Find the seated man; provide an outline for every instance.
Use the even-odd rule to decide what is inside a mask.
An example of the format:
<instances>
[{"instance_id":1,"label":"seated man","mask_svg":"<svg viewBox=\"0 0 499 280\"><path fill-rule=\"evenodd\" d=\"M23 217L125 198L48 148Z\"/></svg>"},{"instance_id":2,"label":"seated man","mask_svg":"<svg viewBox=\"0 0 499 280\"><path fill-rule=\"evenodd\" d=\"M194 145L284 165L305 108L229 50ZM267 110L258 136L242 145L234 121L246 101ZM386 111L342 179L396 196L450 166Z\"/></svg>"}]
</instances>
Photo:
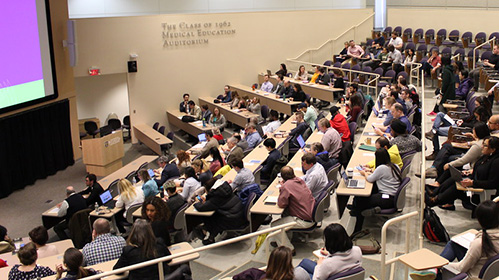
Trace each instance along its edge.
<instances>
[{"instance_id":1,"label":"seated man","mask_svg":"<svg viewBox=\"0 0 499 280\"><path fill-rule=\"evenodd\" d=\"M325 67L321 67L319 70L320 73L318 78L317 78L315 82L318 84L325 85L329 85L331 81L331 78L327 72L326 74L326 69Z\"/></svg>"},{"instance_id":2,"label":"seated man","mask_svg":"<svg viewBox=\"0 0 499 280\"><path fill-rule=\"evenodd\" d=\"M261 136L259 134L256 129L256 125L250 123L246 125L246 131L245 129L246 135L245 139L248 144L248 148L251 149L255 148L262 140Z\"/></svg>"},{"instance_id":3,"label":"seated man","mask_svg":"<svg viewBox=\"0 0 499 280\"><path fill-rule=\"evenodd\" d=\"M126 242L123 237L111 235L110 231L111 227L109 221L103 218L99 218L93 222L92 242L87 244L83 247L82 252L84 257L84 261L83 266L89 266L108 261L117 259L120 257L124 246L125 248Z\"/></svg>"},{"instance_id":4,"label":"seated man","mask_svg":"<svg viewBox=\"0 0 499 280\"><path fill-rule=\"evenodd\" d=\"M489 59L485 59L483 62L483 67L478 67L479 65L468 74L473 81L475 91L478 91L480 84L480 75L481 69L486 68L492 68L496 70L496 71L499 70L499 47L498 45L494 45L492 52L492 54ZM492 97L491 104L493 104L493 94ZM490 92L489 94L489 99L490 97Z\"/></svg>"},{"instance_id":5,"label":"seated man","mask_svg":"<svg viewBox=\"0 0 499 280\"><path fill-rule=\"evenodd\" d=\"M321 143L317 142L316 142L311 145L310 153L314 155L316 157L316 161L323 166L325 170L328 170L336 164L338 163L338 159L333 159L329 158L329 156L328 152L324 150L324 148Z\"/></svg>"},{"instance_id":6,"label":"seated man","mask_svg":"<svg viewBox=\"0 0 499 280\"><path fill-rule=\"evenodd\" d=\"M183 96L183 100L179 105L179 111L185 113L189 114L189 108L188 104L190 95L188 93L184 93Z\"/></svg>"},{"instance_id":7,"label":"seated man","mask_svg":"<svg viewBox=\"0 0 499 280\"><path fill-rule=\"evenodd\" d=\"M294 229L309 228L314 224L312 214L314 206L315 200L310 190L302 179L295 176L293 168L289 166L284 166L280 171L282 179L280 183L279 193L277 205L281 208L285 209L281 218L271 223L273 227L292 222L298 223L293 227ZM290 243L291 233L287 231L287 238L284 238L282 245L281 242L281 237L275 238L277 244L271 243L273 245L289 247L294 250L294 246Z\"/></svg>"},{"instance_id":8,"label":"seated man","mask_svg":"<svg viewBox=\"0 0 499 280\"><path fill-rule=\"evenodd\" d=\"M244 155L243 150L241 147L237 146L238 140L234 137L230 137L227 141L228 150L225 152L227 153L226 160L227 164L232 167L235 161L239 159L243 159Z\"/></svg>"},{"instance_id":9,"label":"seated man","mask_svg":"<svg viewBox=\"0 0 499 280\"><path fill-rule=\"evenodd\" d=\"M308 124L304 121L304 113L300 111L299 111L295 113L296 127L292 129L289 133L289 134L292 138L289 143L290 147L299 148L300 146L297 140L298 136L300 135L303 137L304 132L309 128Z\"/></svg>"},{"instance_id":10,"label":"seated man","mask_svg":"<svg viewBox=\"0 0 499 280\"><path fill-rule=\"evenodd\" d=\"M196 120L201 120L202 116L202 112L199 106L195 104L195 102L191 100L188 102L189 108L189 115L193 116Z\"/></svg>"},{"instance_id":11,"label":"seated man","mask_svg":"<svg viewBox=\"0 0 499 280\"><path fill-rule=\"evenodd\" d=\"M267 179L271 178L270 177L275 164L277 161L281 156L280 152L276 148L276 141L272 138L267 138L264 142L263 144L265 148L269 151L269 155L268 156L262 164L262 168L260 172L261 176L261 178Z\"/></svg>"},{"instance_id":12,"label":"seated man","mask_svg":"<svg viewBox=\"0 0 499 280\"><path fill-rule=\"evenodd\" d=\"M323 146L325 151L329 152L329 158L338 159L342 146L341 136L339 134L334 128L330 127L330 122L325 118L318 121L318 130L325 134L322 136L321 143Z\"/></svg>"},{"instance_id":13,"label":"seated man","mask_svg":"<svg viewBox=\"0 0 499 280\"><path fill-rule=\"evenodd\" d=\"M300 111L304 113L304 117L303 118L304 120L312 130L313 132L315 129L315 122L317 118L317 113L313 107L308 104L307 103L300 103L298 106L298 111Z\"/></svg>"},{"instance_id":14,"label":"seated man","mask_svg":"<svg viewBox=\"0 0 499 280\"><path fill-rule=\"evenodd\" d=\"M271 120L267 125L262 128L263 130L264 135L271 136L271 134L275 132L281 125L281 123L279 120L279 115L277 111L273 110L271 110L270 113L270 120Z\"/></svg>"},{"instance_id":15,"label":"seated man","mask_svg":"<svg viewBox=\"0 0 499 280\"><path fill-rule=\"evenodd\" d=\"M257 117L251 117L249 123L251 123L255 125L257 131L260 135L263 138L265 135L263 131L263 128L259 121L259 118Z\"/></svg>"},{"instance_id":16,"label":"seated man","mask_svg":"<svg viewBox=\"0 0 499 280\"><path fill-rule=\"evenodd\" d=\"M218 140L213 137L213 133L210 129L209 131L205 131L206 138L207 142L200 152L200 158L204 159L205 158L210 154L210 149L214 147L214 148L218 148L219 144Z\"/></svg>"},{"instance_id":17,"label":"seated man","mask_svg":"<svg viewBox=\"0 0 499 280\"><path fill-rule=\"evenodd\" d=\"M331 117L330 124L332 128L333 128L340 133L343 142L347 141L351 141L351 135L349 126L344 116L338 112L340 108L336 106L332 106L330 109Z\"/></svg>"},{"instance_id":18,"label":"seated man","mask_svg":"<svg viewBox=\"0 0 499 280\"><path fill-rule=\"evenodd\" d=\"M240 191L245 187L251 184L255 184L255 178L252 171L246 168L244 168L244 164L241 158L238 160L234 161L233 168L237 173L237 174L233 181L228 181L234 191Z\"/></svg>"},{"instance_id":19,"label":"seated man","mask_svg":"<svg viewBox=\"0 0 499 280\"><path fill-rule=\"evenodd\" d=\"M403 46L403 41L401 37L400 39L398 32L392 32L391 35L391 37L389 41L388 46L393 45L395 49L401 50Z\"/></svg>"},{"instance_id":20,"label":"seated man","mask_svg":"<svg viewBox=\"0 0 499 280\"><path fill-rule=\"evenodd\" d=\"M170 164L168 163L168 159L166 156L162 156L158 159L157 163L161 169L162 167L161 174L159 174L159 169L154 170L154 171L156 175L155 183L156 181L157 186L162 187L165 182L171 178L176 177L180 177L180 173L178 167L175 163ZM160 176L159 178L156 177Z\"/></svg>"},{"instance_id":21,"label":"seated man","mask_svg":"<svg viewBox=\"0 0 499 280\"><path fill-rule=\"evenodd\" d=\"M391 145L397 145L400 154L403 155L409 152L417 151L416 152L422 151L421 150L422 145L421 142L418 138L413 135L408 134L407 131L406 124L398 119L393 119L391 126L391 133L390 131L392 137L391 142L390 140Z\"/></svg>"},{"instance_id":22,"label":"seated man","mask_svg":"<svg viewBox=\"0 0 499 280\"><path fill-rule=\"evenodd\" d=\"M248 149L249 149L249 147L248 142L244 139L242 139L240 134L238 133L234 133L233 136L237 141L237 146L241 148L244 151Z\"/></svg>"},{"instance_id":23,"label":"seated man","mask_svg":"<svg viewBox=\"0 0 499 280\"><path fill-rule=\"evenodd\" d=\"M211 112L209 109L207 104L205 104L201 106L201 119L205 121L205 122L209 122L212 113Z\"/></svg>"},{"instance_id":24,"label":"seated man","mask_svg":"<svg viewBox=\"0 0 499 280\"><path fill-rule=\"evenodd\" d=\"M54 230L58 236L62 240L69 238L65 231L68 227L69 222L74 213L87 208L87 205L85 199L80 193L76 193L72 186L68 186L66 189L66 194L67 198L61 203L56 206L59 208L57 215L59 217L63 217L65 218L62 222L55 226L54 225Z\"/></svg>"},{"instance_id":25,"label":"seated man","mask_svg":"<svg viewBox=\"0 0 499 280\"><path fill-rule=\"evenodd\" d=\"M175 218L175 215L180 208L182 206L186 203L185 202L184 198L177 192L177 189L174 181L168 181L164 186L166 190L168 195L168 199L166 202L171 214L168 223L169 223L169 227L172 231L173 229L174 222Z\"/></svg>"},{"instance_id":26,"label":"seated man","mask_svg":"<svg viewBox=\"0 0 499 280\"><path fill-rule=\"evenodd\" d=\"M305 175L300 178L305 181L306 185L310 190L314 198L317 199L321 193L324 190L328 183L327 175L322 165L317 163L316 157L310 153L306 153L301 157L302 164L302 168L306 171Z\"/></svg>"},{"instance_id":27,"label":"seated man","mask_svg":"<svg viewBox=\"0 0 499 280\"><path fill-rule=\"evenodd\" d=\"M351 83L349 87L347 88L346 93L346 98L348 99L353 95L357 95L361 98L363 107L366 102L366 101L365 97L359 89L357 83Z\"/></svg>"},{"instance_id":28,"label":"seated man","mask_svg":"<svg viewBox=\"0 0 499 280\"><path fill-rule=\"evenodd\" d=\"M387 96L385 99L385 107L389 109L387 111L386 109L386 114L385 119L383 123L383 126L388 127L393 119L393 117L391 113L391 110L389 110L392 106L392 105L396 103L396 99L395 98L391 96Z\"/></svg>"},{"instance_id":29,"label":"seated man","mask_svg":"<svg viewBox=\"0 0 499 280\"><path fill-rule=\"evenodd\" d=\"M352 60L356 60L360 58L364 55L364 51L361 46L357 45L356 44L354 40L350 40L349 42L349 46L347 50L347 56L351 58ZM343 62L344 63L347 61Z\"/></svg>"},{"instance_id":30,"label":"seated man","mask_svg":"<svg viewBox=\"0 0 499 280\"><path fill-rule=\"evenodd\" d=\"M409 133L412 128L412 126L409 120L404 114L402 105L399 103L395 103L391 108L391 113L394 119L393 118L392 123L393 125L393 120L397 119L404 123L406 126L407 133ZM378 135L383 136L389 133L390 133L391 129L391 125L387 127L378 127L374 130Z\"/></svg>"},{"instance_id":31,"label":"seated man","mask_svg":"<svg viewBox=\"0 0 499 280\"><path fill-rule=\"evenodd\" d=\"M100 205L102 205L102 203L100 199L100 193L101 195L104 191L102 187L97 181L96 176L95 174L88 174L85 178L85 183L87 187L82 191L78 193L81 195L87 195L88 193L88 197L86 198L86 202L87 206L93 206L96 202Z\"/></svg>"},{"instance_id":32,"label":"seated man","mask_svg":"<svg viewBox=\"0 0 499 280\"><path fill-rule=\"evenodd\" d=\"M269 77L266 73L266 75L264 75L264 81L261 86L261 90L267 92L272 92L273 86L273 84L269 81Z\"/></svg>"},{"instance_id":33,"label":"seated man","mask_svg":"<svg viewBox=\"0 0 499 280\"><path fill-rule=\"evenodd\" d=\"M284 96L288 97L293 96L294 92L293 86L292 86L290 81L288 80L284 80L283 86L277 94L280 96Z\"/></svg>"},{"instance_id":34,"label":"seated man","mask_svg":"<svg viewBox=\"0 0 499 280\"><path fill-rule=\"evenodd\" d=\"M437 49L433 49L430 58L425 62L423 62L422 68L425 73L429 76L431 76L431 74L435 73L437 69L439 69L441 66L441 58Z\"/></svg>"},{"instance_id":35,"label":"seated man","mask_svg":"<svg viewBox=\"0 0 499 280\"><path fill-rule=\"evenodd\" d=\"M225 85L224 90L224 92L222 96L221 103L228 103L232 102L232 94L231 89L229 85Z\"/></svg>"},{"instance_id":36,"label":"seated man","mask_svg":"<svg viewBox=\"0 0 499 280\"><path fill-rule=\"evenodd\" d=\"M284 78L282 74L277 74L277 79L276 77L277 82L275 86L273 87L272 92L272 93L280 95L280 94L284 89L284 84L283 82Z\"/></svg>"}]
</instances>

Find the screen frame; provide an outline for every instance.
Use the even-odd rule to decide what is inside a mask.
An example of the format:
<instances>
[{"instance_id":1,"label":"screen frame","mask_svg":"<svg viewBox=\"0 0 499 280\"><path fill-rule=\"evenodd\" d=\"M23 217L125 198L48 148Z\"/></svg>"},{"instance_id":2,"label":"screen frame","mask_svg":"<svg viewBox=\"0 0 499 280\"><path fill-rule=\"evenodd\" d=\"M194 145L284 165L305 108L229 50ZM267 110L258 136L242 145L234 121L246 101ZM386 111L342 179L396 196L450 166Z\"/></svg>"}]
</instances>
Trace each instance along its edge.
<instances>
[{"instance_id":1,"label":"screen frame","mask_svg":"<svg viewBox=\"0 0 499 280\"><path fill-rule=\"evenodd\" d=\"M47 29L48 42L49 44L50 63L52 70L52 79L54 94L21 103L2 108L0 108L0 114L2 114L23 108L42 103L52 100L56 99L59 97L57 81L56 69L54 53L53 42L52 29L51 20L50 5L49 0L44 0L45 6L45 10Z\"/></svg>"}]
</instances>

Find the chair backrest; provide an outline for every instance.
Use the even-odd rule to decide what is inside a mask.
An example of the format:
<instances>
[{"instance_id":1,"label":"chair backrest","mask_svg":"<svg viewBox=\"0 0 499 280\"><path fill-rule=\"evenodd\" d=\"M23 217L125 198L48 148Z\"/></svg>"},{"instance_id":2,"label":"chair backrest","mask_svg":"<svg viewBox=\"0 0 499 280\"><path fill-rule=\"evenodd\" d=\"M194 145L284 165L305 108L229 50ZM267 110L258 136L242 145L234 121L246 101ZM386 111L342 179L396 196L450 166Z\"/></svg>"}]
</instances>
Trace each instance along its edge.
<instances>
[{"instance_id":1,"label":"chair backrest","mask_svg":"<svg viewBox=\"0 0 499 280\"><path fill-rule=\"evenodd\" d=\"M446 39L447 31L446 29L441 29L437 31L437 36L441 37L442 39Z\"/></svg>"},{"instance_id":2,"label":"chair backrest","mask_svg":"<svg viewBox=\"0 0 499 280\"><path fill-rule=\"evenodd\" d=\"M391 77L391 78L395 77L396 73L394 70L390 70L386 71L386 72L384 76L387 77Z\"/></svg>"},{"instance_id":3,"label":"chair backrest","mask_svg":"<svg viewBox=\"0 0 499 280\"><path fill-rule=\"evenodd\" d=\"M312 131L310 127L308 127L305 131L302 136L304 140L308 139L312 133Z\"/></svg>"},{"instance_id":4,"label":"chair backrest","mask_svg":"<svg viewBox=\"0 0 499 280\"><path fill-rule=\"evenodd\" d=\"M137 172L142 169L146 169L148 166L148 162L144 162L146 163L141 164L137 170L136 169Z\"/></svg>"},{"instance_id":5,"label":"chair backrest","mask_svg":"<svg viewBox=\"0 0 499 280\"><path fill-rule=\"evenodd\" d=\"M350 122L348 126L349 126L349 128L351 135L351 142L353 143L354 141L355 133L357 129L357 124L354 120L354 122Z\"/></svg>"},{"instance_id":6,"label":"chair backrest","mask_svg":"<svg viewBox=\"0 0 499 280\"><path fill-rule=\"evenodd\" d=\"M404 177L399 187L395 196L395 204L397 209L402 209L405 207L406 197L406 190L410 181L410 178L406 177Z\"/></svg>"},{"instance_id":7,"label":"chair backrest","mask_svg":"<svg viewBox=\"0 0 499 280\"><path fill-rule=\"evenodd\" d=\"M453 37L458 39L459 38L459 34L460 34L459 30L452 30L449 34L449 39L453 40L457 40L456 41L458 40L451 38Z\"/></svg>"},{"instance_id":8,"label":"chair backrest","mask_svg":"<svg viewBox=\"0 0 499 280\"><path fill-rule=\"evenodd\" d=\"M111 193L111 194L113 197L117 196L119 192L118 189L118 185L119 179L117 179L115 180L109 184L108 189Z\"/></svg>"},{"instance_id":9,"label":"chair backrest","mask_svg":"<svg viewBox=\"0 0 499 280\"><path fill-rule=\"evenodd\" d=\"M424 34L424 30L421 28L419 28L415 30L414 34L416 35L417 34L421 36Z\"/></svg>"},{"instance_id":10,"label":"chair backrest","mask_svg":"<svg viewBox=\"0 0 499 280\"><path fill-rule=\"evenodd\" d=\"M412 28L407 28L403 31L403 35L404 34L410 37L411 35L412 37Z\"/></svg>"},{"instance_id":11,"label":"chair backrest","mask_svg":"<svg viewBox=\"0 0 499 280\"><path fill-rule=\"evenodd\" d=\"M435 31L433 30L435 29L428 29L425 33L425 37L434 38Z\"/></svg>"},{"instance_id":12,"label":"chair backrest","mask_svg":"<svg viewBox=\"0 0 499 280\"><path fill-rule=\"evenodd\" d=\"M417 47L417 51L423 51L425 54L427 50L427 45L425 44L421 44Z\"/></svg>"},{"instance_id":13,"label":"chair backrest","mask_svg":"<svg viewBox=\"0 0 499 280\"><path fill-rule=\"evenodd\" d=\"M123 120L123 124L129 126L130 126L130 116L128 115L124 117Z\"/></svg>"},{"instance_id":14,"label":"chair backrest","mask_svg":"<svg viewBox=\"0 0 499 280\"><path fill-rule=\"evenodd\" d=\"M498 44L496 43L499 42L499 32L494 32L490 34L489 38L489 40L494 38L492 37L495 37L494 44Z\"/></svg>"},{"instance_id":15,"label":"chair backrest","mask_svg":"<svg viewBox=\"0 0 499 280\"><path fill-rule=\"evenodd\" d=\"M341 167L341 165L338 161L338 163L329 168L326 172L328 177L328 180L338 182L338 177L339 171Z\"/></svg>"},{"instance_id":16,"label":"chair backrest","mask_svg":"<svg viewBox=\"0 0 499 280\"><path fill-rule=\"evenodd\" d=\"M400 155L403 161L406 159L410 159L412 161L414 157L417 152L415 151L411 151Z\"/></svg>"},{"instance_id":17,"label":"chair backrest","mask_svg":"<svg viewBox=\"0 0 499 280\"><path fill-rule=\"evenodd\" d=\"M451 48L450 47L446 47L440 52L443 54L451 54L452 52Z\"/></svg>"},{"instance_id":18,"label":"chair backrest","mask_svg":"<svg viewBox=\"0 0 499 280\"><path fill-rule=\"evenodd\" d=\"M186 203L180 207L175 214L174 223L173 225L176 230L182 230L186 227L185 218L185 212L189 205L189 204Z\"/></svg>"},{"instance_id":19,"label":"chair backrest","mask_svg":"<svg viewBox=\"0 0 499 280\"><path fill-rule=\"evenodd\" d=\"M322 191L317 198L314 205L312 216L314 222L317 223L321 222L323 220L324 214L324 207L326 198L328 198L327 193L327 191Z\"/></svg>"},{"instance_id":20,"label":"chair backrest","mask_svg":"<svg viewBox=\"0 0 499 280\"><path fill-rule=\"evenodd\" d=\"M153 125L153 129L156 130L158 130L159 126L159 122L155 122Z\"/></svg>"},{"instance_id":21,"label":"chair backrest","mask_svg":"<svg viewBox=\"0 0 499 280\"><path fill-rule=\"evenodd\" d=\"M407 80L408 76L407 72L403 71L402 71L398 73L397 78L397 79L401 76Z\"/></svg>"},{"instance_id":22,"label":"chair backrest","mask_svg":"<svg viewBox=\"0 0 499 280\"><path fill-rule=\"evenodd\" d=\"M471 32L467 31L469 32L464 32L461 38L463 41L466 40L471 40L471 39L473 36L472 32Z\"/></svg>"},{"instance_id":23,"label":"chair backrest","mask_svg":"<svg viewBox=\"0 0 499 280\"><path fill-rule=\"evenodd\" d=\"M372 72L372 68L370 66L366 66L362 68L362 71L365 72Z\"/></svg>"},{"instance_id":24,"label":"chair backrest","mask_svg":"<svg viewBox=\"0 0 499 280\"><path fill-rule=\"evenodd\" d=\"M305 94L306 98L306 100L310 100L311 96L310 94Z\"/></svg>"},{"instance_id":25,"label":"chair backrest","mask_svg":"<svg viewBox=\"0 0 499 280\"><path fill-rule=\"evenodd\" d=\"M174 137L174 133L175 132L172 131L168 132L167 137L169 139L173 141Z\"/></svg>"},{"instance_id":26,"label":"chair backrest","mask_svg":"<svg viewBox=\"0 0 499 280\"><path fill-rule=\"evenodd\" d=\"M133 182L133 179L136 175L137 177L137 171L133 171L131 172L125 177L128 181Z\"/></svg>"},{"instance_id":27,"label":"chair backrest","mask_svg":"<svg viewBox=\"0 0 499 280\"><path fill-rule=\"evenodd\" d=\"M159 133L163 135L165 135L165 126L161 126L158 130Z\"/></svg>"},{"instance_id":28,"label":"chair backrest","mask_svg":"<svg viewBox=\"0 0 499 280\"><path fill-rule=\"evenodd\" d=\"M245 217L248 223L249 222L251 221L251 211L250 211L252 207L256 201L257 196L255 192L251 192L248 197L247 204L246 202L245 209Z\"/></svg>"},{"instance_id":29,"label":"chair backrest","mask_svg":"<svg viewBox=\"0 0 499 280\"><path fill-rule=\"evenodd\" d=\"M465 100L466 101L466 105L470 100L472 96L473 97L475 93L474 89L471 89L468 93Z\"/></svg>"},{"instance_id":30,"label":"chair backrest","mask_svg":"<svg viewBox=\"0 0 499 280\"><path fill-rule=\"evenodd\" d=\"M461 61L463 59L465 54L465 50L463 48L459 48L455 50L454 55L460 54L460 57Z\"/></svg>"},{"instance_id":31,"label":"chair backrest","mask_svg":"<svg viewBox=\"0 0 499 280\"><path fill-rule=\"evenodd\" d=\"M125 218L126 216L126 221L131 224L133 224L134 220L133 219L133 213L142 206L142 203L138 203L130 206L126 212Z\"/></svg>"},{"instance_id":32,"label":"chair backrest","mask_svg":"<svg viewBox=\"0 0 499 280\"><path fill-rule=\"evenodd\" d=\"M487 37L485 32L480 32L476 34L475 38L475 42L478 44L479 44L483 43L486 39Z\"/></svg>"},{"instance_id":33,"label":"chair backrest","mask_svg":"<svg viewBox=\"0 0 499 280\"><path fill-rule=\"evenodd\" d=\"M352 269L348 271L340 273L335 274L328 277L327 280L364 280L365 275L365 271L364 268L360 267L358 268Z\"/></svg>"},{"instance_id":34,"label":"chair backrest","mask_svg":"<svg viewBox=\"0 0 499 280\"><path fill-rule=\"evenodd\" d=\"M405 178L410 170L410 167L412 163L412 158L407 158L403 160L403 166L401 172L401 177L404 178Z\"/></svg>"},{"instance_id":35,"label":"chair backrest","mask_svg":"<svg viewBox=\"0 0 499 280\"><path fill-rule=\"evenodd\" d=\"M110 119L108 120L108 124L112 129L113 131L121 128L121 121L118 119Z\"/></svg>"},{"instance_id":36,"label":"chair backrest","mask_svg":"<svg viewBox=\"0 0 499 280\"><path fill-rule=\"evenodd\" d=\"M479 278L483 280L491 280L498 276L499 274L499 254L495 256L490 258L489 258L482 268L479 274Z\"/></svg>"},{"instance_id":37,"label":"chair backrest","mask_svg":"<svg viewBox=\"0 0 499 280\"><path fill-rule=\"evenodd\" d=\"M375 69L374 72L375 73L381 76L383 76L383 72L384 72L383 68L379 67Z\"/></svg>"},{"instance_id":38,"label":"chair backrest","mask_svg":"<svg viewBox=\"0 0 499 280\"><path fill-rule=\"evenodd\" d=\"M406 44L405 49L410 49L414 51L415 51L416 47L415 47L414 43L410 42Z\"/></svg>"},{"instance_id":39,"label":"chair backrest","mask_svg":"<svg viewBox=\"0 0 499 280\"><path fill-rule=\"evenodd\" d=\"M474 95L468 100L470 101L466 103L467 108L469 113L472 114L476 106L475 103L475 99L476 101L477 97L478 96Z\"/></svg>"},{"instance_id":40,"label":"chair backrest","mask_svg":"<svg viewBox=\"0 0 499 280\"><path fill-rule=\"evenodd\" d=\"M269 113L269 109L267 105L262 105L261 108L261 113L263 118L266 119L268 118Z\"/></svg>"},{"instance_id":41,"label":"chair backrest","mask_svg":"<svg viewBox=\"0 0 499 280\"><path fill-rule=\"evenodd\" d=\"M86 121L84 124L85 131L87 131L87 133L91 134L91 133L96 131L98 128L97 124L95 123L97 122L91 121Z\"/></svg>"},{"instance_id":42,"label":"chair backrest","mask_svg":"<svg viewBox=\"0 0 499 280\"><path fill-rule=\"evenodd\" d=\"M330 66L334 63L330 60L327 60L322 64L326 66Z\"/></svg>"},{"instance_id":43,"label":"chair backrest","mask_svg":"<svg viewBox=\"0 0 499 280\"><path fill-rule=\"evenodd\" d=\"M360 71L361 69L359 64L355 64L357 65L353 65L351 69L356 71Z\"/></svg>"},{"instance_id":44,"label":"chair backrest","mask_svg":"<svg viewBox=\"0 0 499 280\"><path fill-rule=\"evenodd\" d=\"M333 65L333 67L340 68L341 66L341 62L335 62Z\"/></svg>"},{"instance_id":45,"label":"chair backrest","mask_svg":"<svg viewBox=\"0 0 499 280\"><path fill-rule=\"evenodd\" d=\"M346 63L342 65L341 68L348 69L352 68L351 67L351 64L350 63Z\"/></svg>"},{"instance_id":46,"label":"chair backrest","mask_svg":"<svg viewBox=\"0 0 499 280\"><path fill-rule=\"evenodd\" d=\"M288 72L286 76L292 78L293 76L293 75L290 71L289 74Z\"/></svg>"},{"instance_id":47,"label":"chair backrest","mask_svg":"<svg viewBox=\"0 0 499 280\"><path fill-rule=\"evenodd\" d=\"M402 27L400 26L398 26L393 29L394 32L398 32L399 35L401 35L402 31Z\"/></svg>"},{"instance_id":48,"label":"chair backrest","mask_svg":"<svg viewBox=\"0 0 499 280\"><path fill-rule=\"evenodd\" d=\"M491 51L486 51L482 53L481 58L482 61L486 59L489 59L491 57L492 53Z\"/></svg>"}]
</instances>

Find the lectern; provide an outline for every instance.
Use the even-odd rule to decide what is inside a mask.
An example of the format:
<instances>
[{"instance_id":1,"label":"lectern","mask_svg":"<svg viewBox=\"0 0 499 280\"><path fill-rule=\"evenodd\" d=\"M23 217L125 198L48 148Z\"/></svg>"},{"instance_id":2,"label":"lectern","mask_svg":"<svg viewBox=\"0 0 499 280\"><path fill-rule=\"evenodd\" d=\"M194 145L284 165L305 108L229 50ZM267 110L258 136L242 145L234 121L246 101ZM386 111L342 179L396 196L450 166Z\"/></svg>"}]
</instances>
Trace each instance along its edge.
<instances>
[{"instance_id":1,"label":"lectern","mask_svg":"<svg viewBox=\"0 0 499 280\"><path fill-rule=\"evenodd\" d=\"M124 155L123 138L123 134L121 130L117 130L112 133L105 136L104 137L82 140L82 144L83 162L86 166L87 172L92 173L98 176L105 176L121 168L122 166L122 159Z\"/></svg>"}]
</instances>

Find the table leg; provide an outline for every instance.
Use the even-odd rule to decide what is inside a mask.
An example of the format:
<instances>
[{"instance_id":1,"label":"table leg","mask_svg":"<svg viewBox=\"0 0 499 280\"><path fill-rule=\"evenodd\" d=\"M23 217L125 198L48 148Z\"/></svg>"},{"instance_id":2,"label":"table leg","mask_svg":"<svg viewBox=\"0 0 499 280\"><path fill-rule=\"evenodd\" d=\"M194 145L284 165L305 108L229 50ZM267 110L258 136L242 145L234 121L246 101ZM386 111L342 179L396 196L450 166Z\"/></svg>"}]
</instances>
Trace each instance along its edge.
<instances>
[{"instance_id":1,"label":"table leg","mask_svg":"<svg viewBox=\"0 0 499 280\"><path fill-rule=\"evenodd\" d=\"M336 196L337 200L338 214L340 219L342 217L349 199L349 196L339 195L337 194Z\"/></svg>"}]
</instances>

